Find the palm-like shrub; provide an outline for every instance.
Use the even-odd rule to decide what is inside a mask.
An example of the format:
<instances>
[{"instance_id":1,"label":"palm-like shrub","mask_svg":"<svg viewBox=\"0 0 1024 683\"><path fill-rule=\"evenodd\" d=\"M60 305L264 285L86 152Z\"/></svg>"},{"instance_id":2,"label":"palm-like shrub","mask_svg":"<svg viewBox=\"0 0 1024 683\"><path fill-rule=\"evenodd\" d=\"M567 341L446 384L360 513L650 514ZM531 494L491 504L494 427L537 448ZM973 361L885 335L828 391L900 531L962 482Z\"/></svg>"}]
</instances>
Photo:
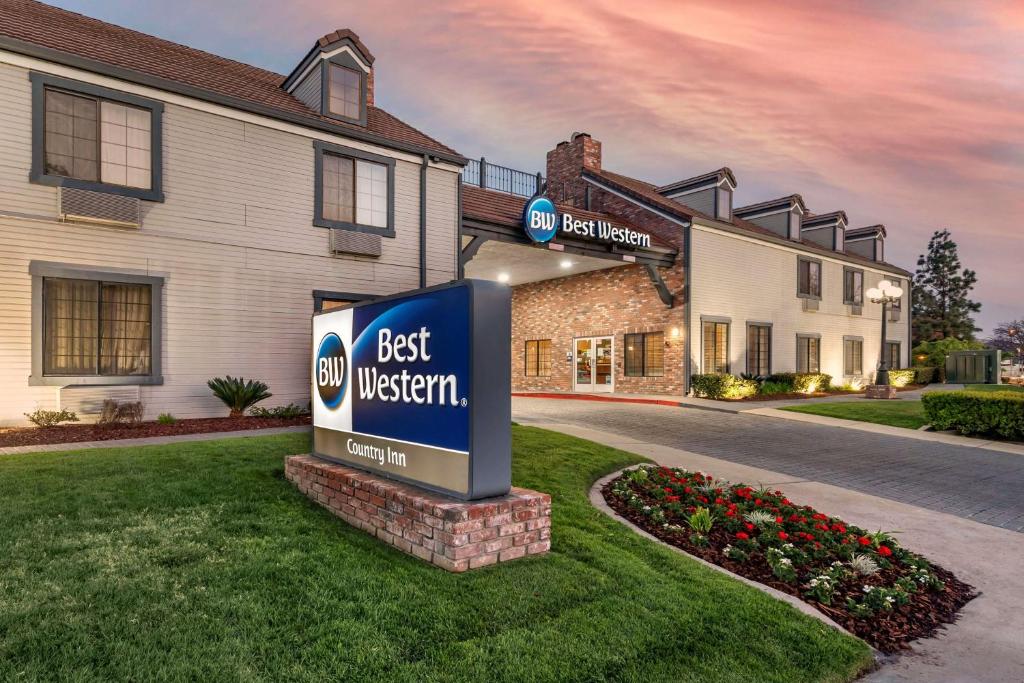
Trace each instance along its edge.
<instances>
[{"instance_id":1,"label":"palm-like shrub","mask_svg":"<svg viewBox=\"0 0 1024 683\"><path fill-rule=\"evenodd\" d=\"M208 381L208 385L216 397L228 406L230 410L229 417L240 417L244 415L245 411L257 403L272 396L266 383L258 380L248 380L229 376L222 378L215 378Z\"/></svg>"}]
</instances>

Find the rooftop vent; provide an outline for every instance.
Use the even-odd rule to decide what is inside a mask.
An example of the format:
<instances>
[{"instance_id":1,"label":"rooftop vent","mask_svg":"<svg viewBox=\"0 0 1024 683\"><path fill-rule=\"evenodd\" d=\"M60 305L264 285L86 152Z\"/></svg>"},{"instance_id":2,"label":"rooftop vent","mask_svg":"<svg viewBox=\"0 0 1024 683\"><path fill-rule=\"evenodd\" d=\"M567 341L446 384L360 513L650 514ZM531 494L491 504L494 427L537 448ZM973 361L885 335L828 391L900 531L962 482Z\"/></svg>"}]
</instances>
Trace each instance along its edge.
<instances>
[{"instance_id":1,"label":"rooftop vent","mask_svg":"<svg viewBox=\"0 0 1024 683\"><path fill-rule=\"evenodd\" d=\"M802 232L802 237L807 240L829 249L839 252L843 252L845 248L846 229L848 222L845 212L841 211L836 211L827 214L813 215L806 216L803 221Z\"/></svg>"},{"instance_id":2,"label":"rooftop vent","mask_svg":"<svg viewBox=\"0 0 1024 683\"><path fill-rule=\"evenodd\" d=\"M801 236L802 222L808 213L802 197L798 194L791 195L735 209L733 213L738 218L744 219L769 230L784 238L800 242Z\"/></svg>"},{"instance_id":3,"label":"rooftop vent","mask_svg":"<svg viewBox=\"0 0 1024 683\"><path fill-rule=\"evenodd\" d=\"M885 225L878 224L859 228L846 230L845 239L845 252L880 262L884 261L884 243L886 235Z\"/></svg>"},{"instance_id":4,"label":"rooftop vent","mask_svg":"<svg viewBox=\"0 0 1024 683\"><path fill-rule=\"evenodd\" d=\"M724 167L715 171L676 182L657 188L658 192L664 196L697 211L724 221L731 221L733 212L732 205L732 197L737 185L734 175L729 168Z\"/></svg>"}]
</instances>

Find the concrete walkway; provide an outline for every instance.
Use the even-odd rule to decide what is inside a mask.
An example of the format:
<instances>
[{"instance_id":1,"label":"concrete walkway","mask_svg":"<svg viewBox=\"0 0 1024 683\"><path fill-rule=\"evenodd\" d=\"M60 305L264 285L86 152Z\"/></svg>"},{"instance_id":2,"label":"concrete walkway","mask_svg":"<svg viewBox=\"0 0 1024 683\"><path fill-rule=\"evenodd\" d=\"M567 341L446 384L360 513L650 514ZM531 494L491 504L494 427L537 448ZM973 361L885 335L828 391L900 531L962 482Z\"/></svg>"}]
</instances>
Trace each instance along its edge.
<instances>
[{"instance_id":1,"label":"concrete walkway","mask_svg":"<svg viewBox=\"0 0 1024 683\"><path fill-rule=\"evenodd\" d=\"M0 448L0 455L42 452L54 452L87 449L161 445L195 441L205 441L230 438L251 437L300 432L309 432L312 428L307 425L224 432L217 432L138 438L37 445Z\"/></svg>"},{"instance_id":2,"label":"concrete walkway","mask_svg":"<svg viewBox=\"0 0 1024 683\"><path fill-rule=\"evenodd\" d=\"M547 423L543 427L643 455L664 465L704 471L733 481L781 488L795 501L811 505L868 529L891 529L903 545L956 573L959 578L976 587L982 594L964 608L961 619L935 637L916 642L911 651L863 679L872 683L892 682L939 683L997 683L1024 681L1024 571L1024 535L962 518L789 475L730 462L650 442L574 425Z\"/></svg>"}]
</instances>

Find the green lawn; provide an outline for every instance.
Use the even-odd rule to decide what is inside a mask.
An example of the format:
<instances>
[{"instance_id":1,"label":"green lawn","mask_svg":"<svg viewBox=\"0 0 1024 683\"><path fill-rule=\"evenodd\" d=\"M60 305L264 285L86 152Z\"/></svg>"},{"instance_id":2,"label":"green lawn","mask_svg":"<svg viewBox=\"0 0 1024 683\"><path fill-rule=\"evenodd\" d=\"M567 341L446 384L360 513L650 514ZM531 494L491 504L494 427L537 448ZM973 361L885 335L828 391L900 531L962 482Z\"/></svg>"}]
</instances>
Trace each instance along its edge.
<instances>
[{"instance_id":1,"label":"green lawn","mask_svg":"<svg viewBox=\"0 0 1024 683\"><path fill-rule=\"evenodd\" d=\"M803 405L785 406L782 410L826 416L916 429L928 423L920 400L874 400L865 399L853 401L810 403Z\"/></svg>"},{"instance_id":2,"label":"green lawn","mask_svg":"<svg viewBox=\"0 0 1024 683\"><path fill-rule=\"evenodd\" d=\"M551 554L455 576L407 556L350 527L307 500L283 479L282 455L309 451L308 436L296 434L150 447L0 456L0 680L435 681L845 681L870 662L869 648L774 599L636 535L590 506L585 493L596 477L637 461L637 456L533 428L514 427L514 479L517 484L550 492L554 498Z\"/></svg>"},{"instance_id":3,"label":"green lawn","mask_svg":"<svg viewBox=\"0 0 1024 683\"><path fill-rule=\"evenodd\" d=\"M971 384L965 385L965 389L971 391L994 392L1002 392L1006 391L1013 392L1024 392L1024 386L1003 384L998 385L988 384Z\"/></svg>"}]
</instances>

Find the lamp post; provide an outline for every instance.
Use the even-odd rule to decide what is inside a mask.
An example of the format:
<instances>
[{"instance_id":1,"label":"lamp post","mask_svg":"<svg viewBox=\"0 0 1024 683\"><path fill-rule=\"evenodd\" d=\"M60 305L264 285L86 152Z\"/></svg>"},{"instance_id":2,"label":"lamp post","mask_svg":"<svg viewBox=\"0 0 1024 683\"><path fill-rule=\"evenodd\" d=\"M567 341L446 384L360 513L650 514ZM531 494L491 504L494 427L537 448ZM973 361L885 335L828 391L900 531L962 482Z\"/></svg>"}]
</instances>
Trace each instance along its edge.
<instances>
[{"instance_id":1,"label":"lamp post","mask_svg":"<svg viewBox=\"0 0 1024 683\"><path fill-rule=\"evenodd\" d=\"M903 289L887 280L882 280L878 286L867 290L866 295L873 303L880 303L882 307L880 361L877 368L875 385L889 386L888 361L886 354L887 320L887 307L902 297Z\"/></svg>"}]
</instances>

